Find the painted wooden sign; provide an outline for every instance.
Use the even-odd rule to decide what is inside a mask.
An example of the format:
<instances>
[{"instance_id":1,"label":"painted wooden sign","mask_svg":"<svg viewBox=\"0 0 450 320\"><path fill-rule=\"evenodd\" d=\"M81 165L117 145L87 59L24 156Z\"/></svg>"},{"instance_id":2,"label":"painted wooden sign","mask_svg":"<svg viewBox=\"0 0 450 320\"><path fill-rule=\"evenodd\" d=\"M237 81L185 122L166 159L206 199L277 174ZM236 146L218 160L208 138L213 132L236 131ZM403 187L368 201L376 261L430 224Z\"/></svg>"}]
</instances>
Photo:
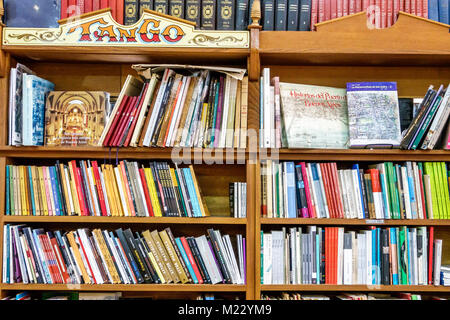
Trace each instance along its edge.
<instances>
[{"instance_id":1,"label":"painted wooden sign","mask_svg":"<svg viewBox=\"0 0 450 320\"><path fill-rule=\"evenodd\" d=\"M109 8L60 21L60 28L3 28L3 45L22 45L31 46L35 45L64 46L103 46L140 47L144 46L155 47L193 47L216 48L249 48L249 31L195 30L195 23L185 20L176 18L150 10L145 10L138 22L132 25L126 26L118 24L112 17Z\"/></svg>"}]
</instances>

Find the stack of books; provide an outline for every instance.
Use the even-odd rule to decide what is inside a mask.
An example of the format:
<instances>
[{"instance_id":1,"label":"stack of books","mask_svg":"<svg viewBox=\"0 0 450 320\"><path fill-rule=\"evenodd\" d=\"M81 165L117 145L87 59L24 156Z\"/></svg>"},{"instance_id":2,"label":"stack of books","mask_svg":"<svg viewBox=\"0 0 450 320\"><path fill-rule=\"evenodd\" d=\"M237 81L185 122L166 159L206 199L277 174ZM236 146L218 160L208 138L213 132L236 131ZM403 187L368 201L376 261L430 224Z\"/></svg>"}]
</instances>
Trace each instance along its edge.
<instances>
[{"instance_id":1,"label":"stack of books","mask_svg":"<svg viewBox=\"0 0 450 320\"><path fill-rule=\"evenodd\" d=\"M148 168L135 162L122 161L116 166L105 164L98 165L97 161L81 160L77 163L74 159L67 164L58 163L53 166L22 166L8 165L6 169L6 208L6 215L55 216L73 215L82 216L99 216L178 217L199 217L210 216L209 211L204 200L192 165L186 168L172 167L166 162L150 162Z\"/></svg>"},{"instance_id":2,"label":"stack of books","mask_svg":"<svg viewBox=\"0 0 450 320\"><path fill-rule=\"evenodd\" d=\"M303 231L301 227L261 232L261 284L302 284L369 285L440 285L442 252L442 239L434 239L434 232L433 227L402 227L382 228L372 227L368 230L354 231L345 231L343 227L325 227L309 226Z\"/></svg>"},{"instance_id":3,"label":"stack of books","mask_svg":"<svg viewBox=\"0 0 450 320\"><path fill-rule=\"evenodd\" d=\"M275 218L320 218L373 219L450 219L450 198L449 194L450 174L448 163L440 162L408 162L401 164L396 164L388 162L371 165L366 169L362 169L359 164L354 164L350 169L337 169L337 163L275 162L271 160L263 161L261 174L262 196L261 211L262 217Z\"/></svg>"},{"instance_id":4,"label":"stack of books","mask_svg":"<svg viewBox=\"0 0 450 320\"><path fill-rule=\"evenodd\" d=\"M14 226L6 224L4 228L3 283L77 284L107 284L176 283L213 284L221 283L232 284L242 284L246 283L245 262L245 238L238 234L232 241L229 235L221 235L219 230L208 229L207 234L196 237L174 237L169 227L159 232L157 230L132 233L131 229L110 231L97 229L91 230L85 228L67 232L33 229L24 225Z\"/></svg>"}]
</instances>

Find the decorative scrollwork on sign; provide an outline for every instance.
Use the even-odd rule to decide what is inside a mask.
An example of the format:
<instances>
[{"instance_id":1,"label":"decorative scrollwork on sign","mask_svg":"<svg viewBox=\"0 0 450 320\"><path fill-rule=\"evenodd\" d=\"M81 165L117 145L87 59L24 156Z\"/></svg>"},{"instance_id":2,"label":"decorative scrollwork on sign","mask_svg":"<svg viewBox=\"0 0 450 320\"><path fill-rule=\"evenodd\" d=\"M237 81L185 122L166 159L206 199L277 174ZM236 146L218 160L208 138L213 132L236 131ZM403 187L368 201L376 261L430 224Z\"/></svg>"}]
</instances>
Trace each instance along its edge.
<instances>
[{"instance_id":1,"label":"decorative scrollwork on sign","mask_svg":"<svg viewBox=\"0 0 450 320\"><path fill-rule=\"evenodd\" d=\"M190 44L193 43L200 46L205 45L211 44L215 44L219 46L225 43L238 43L243 41L243 39L232 36L226 36L222 38L220 36L216 37L206 35L202 34L199 34L189 41Z\"/></svg>"},{"instance_id":2,"label":"decorative scrollwork on sign","mask_svg":"<svg viewBox=\"0 0 450 320\"><path fill-rule=\"evenodd\" d=\"M27 42L37 41L52 42L57 40L62 36L63 30L62 28L58 30L60 32L54 31L36 32L33 34L29 33L21 34L12 34L8 36L11 38L16 38L20 40Z\"/></svg>"}]
</instances>

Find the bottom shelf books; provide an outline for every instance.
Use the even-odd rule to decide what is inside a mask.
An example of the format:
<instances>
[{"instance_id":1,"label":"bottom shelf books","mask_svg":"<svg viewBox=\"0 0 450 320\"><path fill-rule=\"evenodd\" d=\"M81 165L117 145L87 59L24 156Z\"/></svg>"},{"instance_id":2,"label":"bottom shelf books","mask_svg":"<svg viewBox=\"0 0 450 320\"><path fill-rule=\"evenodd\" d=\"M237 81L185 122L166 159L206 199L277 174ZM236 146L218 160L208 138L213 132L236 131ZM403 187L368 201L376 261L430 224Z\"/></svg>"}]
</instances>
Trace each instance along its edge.
<instances>
[{"instance_id":1,"label":"bottom shelf books","mask_svg":"<svg viewBox=\"0 0 450 320\"><path fill-rule=\"evenodd\" d=\"M444 297L434 296L424 296L420 294L402 293L372 293L368 294L360 293L344 293L337 295L304 294L302 293L283 293L277 296L267 295L261 295L261 300L448 300Z\"/></svg>"},{"instance_id":2,"label":"bottom shelf books","mask_svg":"<svg viewBox=\"0 0 450 320\"><path fill-rule=\"evenodd\" d=\"M111 284L174 283L215 284L219 283L234 284L246 284L246 249L245 238L239 234L234 237L227 235L222 236L219 230L208 229L207 234L196 237L174 237L170 228L159 231L155 230L132 233L131 229L110 231L97 229L91 230L83 228L68 232L54 231L45 232L43 228L33 229L24 225L4 225L3 278L4 283L81 284Z\"/></svg>"},{"instance_id":3,"label":"bottom shelf books","mask_svg":"<svg viewBox=\"0 0 450 320\"><path fill-rule=\"evenodd\" d=\"M415 228L401 227L384 228L370 227L370 230L352 231L345 231L343 227L326 227L308 226L304 231L301 227L270 231L265 233L261 231L261 271L260 275L262 284L302 284L369 285L440 285L441 272L442 240L434 238L434 228L419 227Z\"/></svg>"}]
</instances>

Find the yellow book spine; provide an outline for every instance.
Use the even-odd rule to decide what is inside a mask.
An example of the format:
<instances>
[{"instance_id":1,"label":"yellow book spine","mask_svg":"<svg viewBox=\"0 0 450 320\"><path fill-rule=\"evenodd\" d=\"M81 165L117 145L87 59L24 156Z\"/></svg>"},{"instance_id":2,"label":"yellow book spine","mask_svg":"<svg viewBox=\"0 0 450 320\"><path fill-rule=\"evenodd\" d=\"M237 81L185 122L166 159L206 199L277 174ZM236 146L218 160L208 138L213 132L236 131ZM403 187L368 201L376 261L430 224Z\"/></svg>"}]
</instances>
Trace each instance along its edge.
<instances>
[{"instance_id":1,"label":"yellow book spine","mask_svg":"<svg viewBox=\"0 0 450 320\"><path fill-rule=\"evenodd\" d=\"M180 279L180 280L183 284L188 282L189 281L187 276L185 273L180 261L179 260L175 250L165 230L161 231L159 234L164 245L165 246L171 260Z\"/></svg>"},{"instance_id":2,"label":"yellow book spine","mask_svg":"<svg viewBox=\"0 0 450 320\"><path fill-rule=\"evenodd\" d=\"M81 216L81 210L79 201L78 196L77 190L75 182L75 176L72 165L69 163L67 167L68 169L70 186L71 190L71 194L74 205L75 211L78 216Z\"/></svg>"},{"instance_id":3,"label":"yellow book spine","mask_svg":"<svg viewBox=\"0 0 450 320\"><path fill-rule=\"evenodd\" d=\"M15 211L15 215L21 215L22 213L21 208L20 189L20 179L18 175L18 168L17 166L13 166L14 176L13 182L14 186L14 193Z\"/></svg>"},{"instance_id":4,"label":"yellow book spine","mask_svg":"<svg viewBox=\"0 0 450 320\"><path fill-rule=\"evenodd\" d=\"M22 214L23 216L28 215L27 196L26 196L24 171L24 166L19 166L20 187L21 193L20 191L21 197L21 202Z\"/></svg>"},{"instance_id":5,"label":"yellow book spine","mask_svg":"<svg viewBox=\"0 0 450 320\"><path fill-rule=\"evenodd\" d=\"M117 214L114 198L112 195L112 188L110 184L109 177L108 173L106 169L106 166L102 164L101 167L101 171L102 173L105 186L105 191L108 202L110 209L111 216L116 216Z\"/></svg>"},{"instance_id":6,"label":"yellow book spine","mask_svg":"<svg viewBox=\"0 0 450 320\"><path fill-rule=\"evenodd\" d=\"M189 165L189 167L193 181L195 189L196 194L199 202L202 215L203 216L210 216L210 214L207 207L201 192L201 190L198 184L193 167L192 165Z\"/></svg>"},{"instance_id":7,"label":"yellow book spine","mask_svg":"<svg viewBox=\"0 0 450 320\"><path fill-rule=\"evenodd\" d=\"M432 164L430 162L426 162L425 165L426 174L430 176L431 196L432 200L433 218L435 219L439 219L439 210L437 202L436 191L434 175L432 168Z\"/></svg>"},{"instance_id":8,"label":"yellow book spine","mask_svg":"<svg viewBox=\"0 0 450 320\"><path fill-rule=\"evenodd\" d=\"M149 247L150 251L153 255L156 262L166 282L166 283L170 283L174 281L167 267L161 254L157 248L155 243L149 231L147 230L142 233L143 237L146 242L148 247Z\"/></svg>"},{"instance_id":9,"label":"yellow book spine","mask_svg":"<svg viewBox=\"0 0 450 320\"><path fill-rule=\"evenodd\" d=\"M444 219L444 209L443 204L442 193L443 193L440 181L440 177L438 167L438 163L436 162L432 162L432 167L434 175L436 192L436 196L439 209L439 219Z\"/></svg>"},{"instance_id":10,"label":"yellow book spine","mask_svg":"<svg viewBox=\"0 0 450 320\"><path fill-rule=\"evenodd\" d=\"M151 168L145 168L144 171L149 188L152 205L154 211L154 215L158 217L162 217L162 213L158 197L157 196L155 182L152 173Z\"/></svg>"},{"instance_id":11,"label":"yellow book spine","mask_svg":"<svg viewBox=\"0 0 450 320\"><path fill-rule=\"evenodd\" d=\"M116 179L115 180L114 170L112 166L113 165L107 165L107 169L109 173L110 183L112 185L113 193L114 200L116 204L117 212L118 216L125 216L124 211L121 200Z\"/></svg>"},{"instance_id":12,"label":"yellow book spine","mask_svg":"<svg viewBox=\"0 0 450 320\"><path fill-rule=\"evenodd\" d=\"M147 253L151 263L155 270L157 274L160 279L161 283L164 284L166 283L166 281L157 263L156 262L155 258L152 252L149 252Z\"/></svg>"},{"instance_id":13,"label":"yellow book spine","mask_svg":"<svg viewBox=\"0 0 450 320\"><path fill-rule=\"evenodd\" d=\"M43 208L45 217L46 216L49 216L49 211L48 206L47 195L45 187L45 184L43 172L43 167L38 167L39 176L41 191Z\"/></svg>"},{"instance_id":14,"label":"yellow book spine","mask_svg":"<svg viewBox=\"0 0 450 320\"><path fill-rule=\"evenodd\" d=\"M31 174L31 178L33 185L33 195L35 206L36 215L38 216L41 215L40 210L40 205L38 188L35 170L36 168L35 166L31 166L30 170Z\"/></svg>"},{"instance_id":15,"label":"yellow book spine","mask_svg":"<svg viewBox=\"0 0 450 320\"><path fill-rule=\"evenodd\" d=\"M127 196L124 189L122 180L121 175L119 171L120 171L118 167L114 167L114 170L116 181L121 198L122 207L124 211L124 216L131 216L131 212L128 206L128 203L126 199Z\"/></svg>"}]
</instances>

